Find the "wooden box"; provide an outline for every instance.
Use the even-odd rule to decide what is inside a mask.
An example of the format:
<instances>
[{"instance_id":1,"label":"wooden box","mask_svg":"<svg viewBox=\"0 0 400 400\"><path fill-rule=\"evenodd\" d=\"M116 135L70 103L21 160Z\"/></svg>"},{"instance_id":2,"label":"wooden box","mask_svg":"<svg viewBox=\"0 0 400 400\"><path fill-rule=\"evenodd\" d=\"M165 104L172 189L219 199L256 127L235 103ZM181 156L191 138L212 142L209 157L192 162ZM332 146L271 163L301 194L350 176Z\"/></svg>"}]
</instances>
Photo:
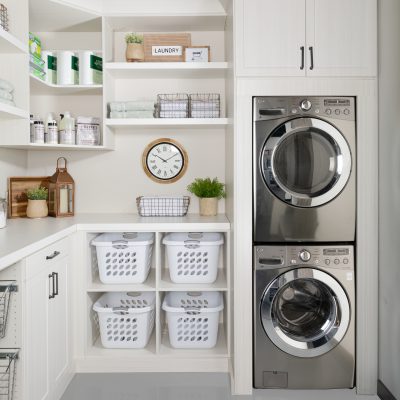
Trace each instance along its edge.
<instances>
[{"instance_id":1,"label":"wooden box","mask_svg":"<svg viewBox=\"0 0 400 400\"><path fill-rule=\"evenodd\" d=\"M174 33L162 34L156 33L158 34L144 34L144 42L145 62L184 62L184 49L191 46L191 33ZM178 55L178 48L181 49ZM175 50L176 54L173 54Z\"/></svg>"},{"instance_id":2,"label":"wooden box","mask_svg":"<svg viewBox=\"0 0 400 400\"><path fill-rule=\"evenodd\" d=\"M28 201L27 194L27 190L39 187L39 186L49 188L50 177L10 177L8 184L8 212L9 218L26 217L26 212Z\"/></svg>"}]
</instances>

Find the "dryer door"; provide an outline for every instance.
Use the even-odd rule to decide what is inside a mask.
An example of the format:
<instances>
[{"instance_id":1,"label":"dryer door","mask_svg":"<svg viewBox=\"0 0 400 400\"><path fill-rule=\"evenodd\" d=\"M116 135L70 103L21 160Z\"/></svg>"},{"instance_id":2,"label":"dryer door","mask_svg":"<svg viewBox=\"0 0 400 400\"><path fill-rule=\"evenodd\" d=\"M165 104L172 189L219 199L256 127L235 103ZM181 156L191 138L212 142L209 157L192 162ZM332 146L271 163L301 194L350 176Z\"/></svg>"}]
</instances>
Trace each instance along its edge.
<instances>
[{"instance_id":1,"label":"dryer door","mask_svg":"<svg viewBox=\"0 0 400 400\"><path fill-rule=\"evenodd\" d=\"M347 142L339 130L329 123L316 118L301 117L293 119L279 126L269 137L263 147L260 166L264 180L271 192L284 202L300 207L316 207L331 201L342 191L349 179L351 173L352 161L350 149Z\"/></svg>"},{"instance_id":2,"label":"dryer door","mask_svg":"<svg viewBox=\"0 0 400 400\"><path fill-rule=\"evenodd\" d=\"M343 338L348 328L350 321L350 305L346 294L341 285L331 276L323 271L311 268L297 268L289 271L277 277L266 289L262 297L260 308L262 325L267 335L278 348L291 355L308 358L319 356L333 349Z\"/></svg>"}]
</instances>

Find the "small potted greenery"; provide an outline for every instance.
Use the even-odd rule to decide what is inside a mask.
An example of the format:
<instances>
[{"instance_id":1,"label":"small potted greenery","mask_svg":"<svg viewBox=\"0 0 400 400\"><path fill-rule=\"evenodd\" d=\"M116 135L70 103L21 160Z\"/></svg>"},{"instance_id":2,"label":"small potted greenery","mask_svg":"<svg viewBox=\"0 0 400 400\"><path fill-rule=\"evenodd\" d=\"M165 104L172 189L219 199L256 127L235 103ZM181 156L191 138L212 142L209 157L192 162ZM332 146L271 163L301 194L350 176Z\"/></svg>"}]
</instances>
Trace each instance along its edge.
<instances>
[{"instance_id":1,"label":"small potted greenery","mask_svg":"<svg viewBox=\"0 0 400 400\"><path fill-rule=\"evenodd\" d=\"M135 33L127 33L125 36L125 40L127 45L126 52L126 62L140 62L144 61L144 46L143 44L144 40L143 36Z\"/></svg>"},{"instance_id":2,"label":"small potted greenery","mask_svg":"<svg viewBox=\"0 0 400 400\"><path fill-rule=\"evenodd\" d=\"M48 193L48 189L44 187L39 187L31 189L27 190L28 204L27 209L26 214L27 212L27 217L32 218L42 218L48 216L48 207L47 203Z\"/></svg>"},{"instance_id":3,"label":"small potted greenery","mask_svg":"<svg viewBox=\"0 0 400 400\"><path fill-rule=\"evenodd\" d=\"M217 178L212 179L208 178L202 179L198 178L187 187L188 191L193 194L199 198L200 206L200 215L205 216L213 216L217 215L218 209L218 200L225 197L225 184L219 182Z\"/></svg>"}]
</instances>

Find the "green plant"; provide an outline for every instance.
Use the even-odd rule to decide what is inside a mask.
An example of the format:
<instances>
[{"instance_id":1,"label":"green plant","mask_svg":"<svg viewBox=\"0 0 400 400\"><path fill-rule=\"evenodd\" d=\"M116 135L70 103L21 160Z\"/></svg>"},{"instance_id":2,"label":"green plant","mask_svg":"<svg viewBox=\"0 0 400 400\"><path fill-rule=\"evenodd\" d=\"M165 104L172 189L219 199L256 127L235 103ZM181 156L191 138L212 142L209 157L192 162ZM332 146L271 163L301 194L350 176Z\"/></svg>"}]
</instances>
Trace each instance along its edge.
<instances>
[{"instance_id":1,"label":"green plant","mask_svg":"<svg viewBox=\"0 0 400 400\"><path fill-rule=\"evenodd\" d=\"M133 33L127 33L125 36L125 40L127 44L131 43L142 44L144 40L143 35L138 34L131 32Z\"/></svg>"},{"instance_id":2,"label":"green plant","mask_svg":"<svg viewBox=\"0 0 400 400\"><path fill-rule=\"evenodd\" d=\"M217 178L215 178L212 180L209 178L198 178L188 186L187 190L191 193L200 198L216 198L220 199L226 196L225 189L225 184L219 182Z\"/></svg>"},{"instance_id":3,"label":"green plant","mask_svg":"<svg viewBox=\"0 0 400 400\"><path fill-rule=\"evenodd\" d=\"M48 189L44 187L39 187L37 188L29 189L27 192L27 196L29 200L47 200L48 194Z\"/></svg>"}]
</instances>

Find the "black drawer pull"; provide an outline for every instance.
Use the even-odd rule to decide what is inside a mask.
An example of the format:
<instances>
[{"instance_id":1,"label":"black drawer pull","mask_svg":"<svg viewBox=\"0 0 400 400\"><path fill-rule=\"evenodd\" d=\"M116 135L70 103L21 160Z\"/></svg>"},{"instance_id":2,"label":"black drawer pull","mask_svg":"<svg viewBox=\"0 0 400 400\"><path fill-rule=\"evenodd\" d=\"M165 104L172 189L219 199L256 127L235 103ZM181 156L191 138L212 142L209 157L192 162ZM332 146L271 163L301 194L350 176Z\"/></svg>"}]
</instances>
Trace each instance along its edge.
<instances>
[{"instance_id":1,"label":"black drawer pull","mask_svg":"<svg viewBox=\"0 0 400 400\"><path fill-rule=\"evenodd\" d=\"M53 259L59 255L60 255L60 252L56 251L54 251L52 255L46 256L46 260L50 260Z\"/></svg>"}]
</instances>

